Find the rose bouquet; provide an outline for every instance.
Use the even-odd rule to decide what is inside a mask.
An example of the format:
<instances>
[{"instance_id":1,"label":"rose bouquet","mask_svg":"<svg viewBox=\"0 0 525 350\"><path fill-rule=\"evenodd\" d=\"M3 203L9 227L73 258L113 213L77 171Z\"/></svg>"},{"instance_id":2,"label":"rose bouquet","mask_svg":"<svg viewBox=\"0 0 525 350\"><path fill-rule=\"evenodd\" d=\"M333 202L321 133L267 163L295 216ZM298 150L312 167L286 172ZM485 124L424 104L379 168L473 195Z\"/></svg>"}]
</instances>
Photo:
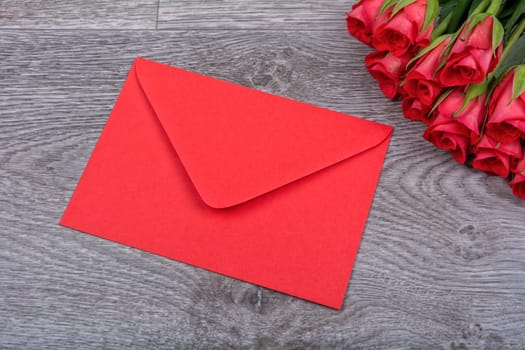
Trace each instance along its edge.
<instances>
[{"instance_id":1,"label":"rose bouquet","mask_svg":"<svg viewBox=\"0 0 525 350\"><path fill-rule=\"evenodd\" d=\"M404 116L408 119L425 123L427 127L422 136L438 148L449 151L457 162L509 180L509 185L516 196L525 199L525 34L525 0L359 0L347 14L347 26L350 34L376 50L366 56L365 65L369 72L377 81L382 92L390 99L400 99Z\"/></svg>"}]
</instances>

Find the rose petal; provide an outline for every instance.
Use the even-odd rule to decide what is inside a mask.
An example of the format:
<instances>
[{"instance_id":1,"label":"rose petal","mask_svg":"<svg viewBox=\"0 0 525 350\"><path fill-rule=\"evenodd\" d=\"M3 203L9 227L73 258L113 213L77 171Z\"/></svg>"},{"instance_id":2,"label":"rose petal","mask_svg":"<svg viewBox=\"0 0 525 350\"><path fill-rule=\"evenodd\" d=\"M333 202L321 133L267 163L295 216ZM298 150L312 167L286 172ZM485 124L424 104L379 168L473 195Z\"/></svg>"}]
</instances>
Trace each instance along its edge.
<instances>
[{"instance_id":1,"label":"rose petal","mask_svg":"<svg viewBox=\"0 0 525 350\"><path fill-rule=\"evenodd\" d=\"M510 157L501 153L495 150L482 149L484 150L480 150L473 161L472 166L477 169L484 171L491 175L495 175L500 176L505 178L509 175L510 169Z\"/></svg>"},{"instance_id":2,"label":"rose petal","mask_svg":"<svg viewBox=\"0 0 525 350\"><path fill-rule=\"evenodd\" d=\"M449 150L456 161L463 164L466 160L467 150L470 144L469 140L469 136L464 133L462 129L466 129L461 125L454 123L435 125L434 124L438 120L434 120L424 133L423 137L440 149Z\"/></svg>"},{"instance_id":3,"label":"rose petal","mask_svg":"<svg viewBox=\"0 0 525 350\"><path fill-rule=\"evenodd\" d=\"M521 155L523 156L515 163L511 169L514 174L520 174L525 176L525 156ZM525 154L525 151L521 152Z\"/></svg>"},{"instance_id":4,"label":"rose petal","mask_svg":"<svg viewBox=\"0 0 525 350\"><path fill-rule=\"evenodd\" d=\"M513 192L513 194L517 196L522 199L525 199L525 176L523 175L515 175L514 178L509 184Z\"/></svg>"},{"instance_id":5,"label":"rose petal","mask_svg":"<svg viewBox=\"0 0 525 350\"><path fill-rule=\"evenodd\" d=\"M486 135L500 142L511 142L515 141L519 139L522 133L518 128L507 122L496 123L494 122L488 122L486 126L485 131Z\"/></svg>"},{"instance_id":6,"label":"rose petal","mask_svg":"<svg viewBox=\"0 0 525 350\"><path fill-rule=\"evenodd\" d=\"M445 66L439 75L439 80L443 86L461 86L481 82L484 77L481 72L474 57L470 55L457 56L456 60L449 57L451 59Z\"/></svg>"},{"instance_id":7,"label":"rose petal","mask_svg":"<svg viewBox=\"0 0 525 350\"><path fill-rule=\"evenodd\" d=\"M388 50L395 56L399 57L405 54L415 42L418 27L414 28L414 23L407 19L401 11L386 23L379 27L377 29L374 33L372 43L379 50Z\"/></svg>"},{"instance_id":8,"label":"rose petal","mask_svg":"<svg viewBox=\"0 0 525 350\"><path fill-rule=\"evenodd\" d=\"M467 37L466 45L470 47L485 50L492 50L492 36L494 20L491 16L489 16L479 23L472 29Z\"/></svg>"},{"instance_id":9,"label":"rose petal","mask_svg":"<svg viewBox=\"0 0 525 350\"><path fill-rule=\"evenodd\" d=\"M413 97L408 97L403 99L402 104L402 108L404 116L408 119L416 121L421 121L426 123L430 123L430 119L426 117L430 110L430 106L423 105L417 98Z\"/></svg>"},{"instance_id":10,"label":"rose petal","mask_svg":"<svg viewBox=\"0 0 525 350\"><path fill-rule=\"evenodd\" d=\"M512 69L496 88L492 97L489 109L489 118L486 129L489 136L502 142L509 142L514 141L522 136L525 137L525 100L520 97L512 100L514 71Z\"/></svg>"}]
</instances>

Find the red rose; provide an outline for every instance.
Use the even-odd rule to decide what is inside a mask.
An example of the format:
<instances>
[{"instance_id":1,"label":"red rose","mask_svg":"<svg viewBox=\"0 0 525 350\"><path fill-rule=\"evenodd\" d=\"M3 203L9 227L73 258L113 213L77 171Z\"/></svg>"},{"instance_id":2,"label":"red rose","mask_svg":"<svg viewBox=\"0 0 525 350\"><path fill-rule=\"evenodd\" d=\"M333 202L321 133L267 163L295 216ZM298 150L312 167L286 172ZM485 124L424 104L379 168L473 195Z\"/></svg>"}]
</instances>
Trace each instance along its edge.
<instances>
[{"instance_id":1,"label":"red rose","mask_svg":"<svg viewBox=\"0 0 525 350\"><path fill-rule=\"evenodd\" d=\"M489 119L486 126L486 134L497 141L504 142L511 142L525 136L525 93L512 100L515 70L511 70L496 88L491 99L489 110Z\"/></svg>"},{"instance_id":2,"label":"red rose","mask_svg":"<svg viewBox=\"0 0 525 350\"><path fill-rule=\"evenodd\" d=\"M442 85L447 87L452 86L463 86L482 82L494 68L498 61L502 50L501 42L494 51L493 47L492 36L494 23L495 19L491 16L487 16L470 31L466 32L469 26L467 21L464 28L456 41L455 41L447 58L447 62L443 69L439 72L439 79Z\"/></svg>"},{"instance_id":3,"label":"red rose","mask_svg":"<svg viewBox=\"0 0 525 350\"><path fill-rule=\"evenodd\" d=\"M347 13L347 24L348 32L353 36L364 43L370 45L372 40L372 35L374 24L380 8L382 6L383 0L361 0L352 6L352 10Z\"/></svg>"},{"instance_id":4,"label":"red rose","mask_svg":"<svg viewBox=\"0 0 525 350\"><path fill-rule=\"evenodd\" d=\"M442 91L442 87L439 81L435 78L435 74L440 62L440 56L446 46L450 41L449 37L446 40L420 58L408 72L405 79L404 90L411 96L417 97L422 103L428 106L431 106Z\"/></svg>"},{"instance_id":5,"label":"red rose","mask_svg":"<svg viewBox=\"0 0 525 350\"><path fill-rule=\"evenodd\" d=\"M378 52L380 51L368 54L365 59L365 64L370 74L378 81L380 88L386 97L393 99L399 94L399 86L402 76L405 72L405 68L410 56L398 57L394 56L386 51Z\"/></svg>"},{"instance_id":6,"label":"red rose","mask_svg":"<svg viewBox=\"0 0 525 350\"><path fill-rule=\"evenodd\" d=\"M422 103L417 97L409 97L404 98L402 102L402 108L404 116L408 119L416 121L421 121L430 124L430 118L426 117L432 107Z\"/></svg>"},{"instance_id":7,"label":"red rose","mask_svg":"<svg viewBox=\"0 0 525 350\"><path fill-rule=\"evenodd\" d=\"M512 170L514 176L513 180L508 184L512 189L513 193L520 198L525 199L525 156L522 157L516 164Z\"/></svg>"},{"instance_id":8,"label":"red rose","mask_svg":"<svg viewBox=\"0 0 525 350\"><path fill-rule=\"evenodd\" d=\"M477 169L482 170L491 175L497 175L505 178L509 175L513 159L520 159L522 156L522 148L520 142L516 141L509 143L502 143L492 139L488 136L484 135L476 146L475 151L476 156L473 162L472 166Z\"/></svg>"},{"instance_id":9,"label":"red rose","mask_svg":"<svg viewBox=\"0 0 525 350\"><path fill-rule=\"evenodd\" d=\"M430 37L433 27L432 23L421 33L424 22L427 4L427 0L417 0L406 6L386 21L382 23L374 30L372 42L373 46L380 51L384 50L388 50L394 55L399 57L408 52L413 51L418 47L428 46L430 41Z\"/></svg>"},{"instance_id":10,"label":"red rose","mask_svg":"<svg viewBox=\"0 0 525 350\"><path fill-rule=\"evenodd\" d=\"M465 98L461 89L455 89L451 94L446 97L436 110L436 116L424 133L423 137L439 148L449 150L456 161L464 164L470 145L479 138L480 132L480 127L483 121L485 113L485 108L484 103L486 95L485 94L470 101L461 114L455 114L460 110Z\"/></svg>"}]
</instances>

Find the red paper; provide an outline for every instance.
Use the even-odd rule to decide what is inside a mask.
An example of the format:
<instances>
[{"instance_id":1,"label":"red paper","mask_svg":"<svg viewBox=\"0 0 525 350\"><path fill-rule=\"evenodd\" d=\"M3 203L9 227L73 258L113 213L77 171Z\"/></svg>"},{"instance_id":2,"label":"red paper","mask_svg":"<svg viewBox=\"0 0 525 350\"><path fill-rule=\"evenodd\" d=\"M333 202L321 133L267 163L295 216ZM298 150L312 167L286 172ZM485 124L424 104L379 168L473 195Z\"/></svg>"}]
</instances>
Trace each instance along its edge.
<instances>
[{"instance_id":1,"label":"red paper","mask_svg":"<svg viewBox=\"0 0 525 350\"><path fill-rule=\"evenodd\" d=\"M60 223L65 226L331 307L340 309L390 139L391 127L269 94L177 68L139 58L134 63L113 110Z\"/></svg>"}]
</instances>

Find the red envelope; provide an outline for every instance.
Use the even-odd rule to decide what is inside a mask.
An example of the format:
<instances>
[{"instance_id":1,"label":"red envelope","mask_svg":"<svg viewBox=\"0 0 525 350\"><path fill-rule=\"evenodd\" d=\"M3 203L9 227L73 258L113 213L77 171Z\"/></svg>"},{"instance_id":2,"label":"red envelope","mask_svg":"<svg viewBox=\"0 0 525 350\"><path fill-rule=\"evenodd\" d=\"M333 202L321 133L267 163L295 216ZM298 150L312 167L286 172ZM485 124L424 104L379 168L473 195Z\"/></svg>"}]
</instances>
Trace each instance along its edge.
<instances>
[{"instance_id":1,"label":"red envelope","mask_svg":"<svg viewBox=\"0 0 525 350\"><path fill-rule=\"evenodd\" d=\"M111 114L60 223L68 227L334 308L341 307L352 268L392 132L392 127L324 109L162 64L138 58L133 65Z\"/></svg>"}]
</instances>

